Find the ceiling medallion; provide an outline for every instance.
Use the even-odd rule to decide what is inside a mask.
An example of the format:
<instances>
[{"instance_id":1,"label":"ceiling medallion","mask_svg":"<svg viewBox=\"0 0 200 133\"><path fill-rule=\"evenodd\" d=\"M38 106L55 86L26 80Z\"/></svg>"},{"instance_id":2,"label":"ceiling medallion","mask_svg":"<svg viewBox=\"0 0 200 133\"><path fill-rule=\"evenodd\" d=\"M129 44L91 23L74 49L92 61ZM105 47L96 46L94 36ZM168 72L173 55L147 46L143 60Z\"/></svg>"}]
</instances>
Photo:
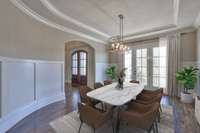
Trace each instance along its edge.
<instances>
[{"instance_id":1,"label":"ceiling medallion","mask_svg":"<svg viewBox=\"0 0 200 133\"><path fill-rule=\"evenodd\" d=\"M124 44L123 37L124 39L123 32L124 24L123 22L124 16L121 14L118 15L120 22L120 28L119 26L120 34L118 36L114 37L111 38L110 41L109 40L111 46L110 47L110 51L113 52L124 52L129 50L130 48L126 45Z\"/></svg>"}]
</instances>

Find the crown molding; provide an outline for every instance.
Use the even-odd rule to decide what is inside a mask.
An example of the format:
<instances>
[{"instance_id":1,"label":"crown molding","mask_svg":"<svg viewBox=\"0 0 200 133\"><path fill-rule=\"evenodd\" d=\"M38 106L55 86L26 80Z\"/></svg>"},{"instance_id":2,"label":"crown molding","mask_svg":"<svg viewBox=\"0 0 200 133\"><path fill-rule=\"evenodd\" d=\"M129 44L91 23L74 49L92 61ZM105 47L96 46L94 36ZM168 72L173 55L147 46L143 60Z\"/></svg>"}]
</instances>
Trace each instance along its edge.
<instances>
[{"instance_id":1,"label":"crown molding","mask_svg":"<svg viewBox=\"0 0 200 133\"><path fill-rule=\"evenodd\" d=\"M48 0L40 0L43 5L52 13L56 16L62 19L70 22L80 27L95 33L104 37L108 38L111 36L107 34L98 30L95 28L85 24L71 17L66 14L65 14L59 10Z\"/></svg>"},{"instance_id":2,"label":"crown molding","mask_svg":"<svg viewBox=\"0 0 200 133\"><path fill-rule=\"evenodd\" d=\"M131 37L125 40L125 42L131 42L139 40L149 39L150 38L161 37L169 34L176 33L186 33L193 32L197 29L193 26L191 25L186 25L182 27L174 27L165 29L158 31L150 32L146 34L141 34L134 36Z\"/></svg>"},{"instance_id":3,"label":"crown molding","mask_svg":"<svg viewBox=\"0 0 200 133\"><path fill-rule=\"evenodd\" d=\"M25 4L20 0L10 0L11 2L12 3L19 9L29 16L51 27L62 31L68 33L79 36L83 38L87 39L100 43L105 43L105 41L99 39L94 37L81 32L77 31L74 30L69 28L62 25L60 25L43 17L39 15L39 14L35 12L31 9Z\"/></svg>"},{"instance_id":4,"label":"crown molding","mask_svg":"<svg viewBox=\"0 0 200 133\"><path fill-rule=\"evenodd\" d=\"M151 29L138 32L134 33L135 34L126 35L124 38L124 40L130 40L136 37L137 36L141 36L151 34L155 32L163 31L169 29L175 28L177 26L174 24L168 24L170 25L159 26L161 27L156 27Z\"/></svg>"}]
</instances>

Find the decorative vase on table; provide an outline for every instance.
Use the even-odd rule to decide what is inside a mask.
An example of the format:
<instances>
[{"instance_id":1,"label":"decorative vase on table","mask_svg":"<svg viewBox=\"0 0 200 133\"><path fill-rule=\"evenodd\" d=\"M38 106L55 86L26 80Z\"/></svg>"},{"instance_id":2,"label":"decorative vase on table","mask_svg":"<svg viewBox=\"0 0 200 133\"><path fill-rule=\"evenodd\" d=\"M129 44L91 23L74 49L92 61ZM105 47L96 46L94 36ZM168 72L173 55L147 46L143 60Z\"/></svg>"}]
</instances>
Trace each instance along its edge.
<instances>
[{"instance_id":1,"label":"decorative vase on table","mask_svg":"<svg viewBox=\"0 0 200 133\"><path fill-rule=\"evenodd\" d=\"M124 81L126 74L125 75L126 68L123 68L120 72L118 76L118 86L117 84L116 88L121 90L124 89Z\"/></svg>"},{"instance_id":2,"label":"decorative vase on table","mask_svg":"<svg viewBox=\"0 0 200 133\"><path fill-rule=\"evenodd\" d=\"M179 82L179 83L183 85L184 87L183 91L181 93L181 102L186 103L192 103L194 100L193 95L188 91L194 89L195 86L197 81L197 77L198 71L199 69L195 67L191 66L190 67L186 67L182 69L176 73L176 78Z\"/></svg>"}]
</instances>

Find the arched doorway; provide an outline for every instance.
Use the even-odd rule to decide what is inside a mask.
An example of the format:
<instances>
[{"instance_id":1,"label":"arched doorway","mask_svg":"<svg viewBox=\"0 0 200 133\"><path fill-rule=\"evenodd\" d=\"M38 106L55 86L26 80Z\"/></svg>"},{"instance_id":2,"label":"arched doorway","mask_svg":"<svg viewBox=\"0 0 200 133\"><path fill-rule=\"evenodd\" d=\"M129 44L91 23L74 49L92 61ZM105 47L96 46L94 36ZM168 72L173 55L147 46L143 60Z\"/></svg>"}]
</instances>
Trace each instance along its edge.
<instances>
[{"instance_id":1,"label":"arched doorway","mask_svg":"<svg viewBox=\"0 0 200 133\"><path fill-rule=\"evenodd\" d=\"M87 77L88 65L88 53L86 51L82 50L78 50L78 51L73 52L71 58L72 56L71 61L71 71L72 77L71 75L72 79L70 80L72 80L72 84L85 85L87 85L87 79L88 75Z\"/></svg>"}]
</instances>

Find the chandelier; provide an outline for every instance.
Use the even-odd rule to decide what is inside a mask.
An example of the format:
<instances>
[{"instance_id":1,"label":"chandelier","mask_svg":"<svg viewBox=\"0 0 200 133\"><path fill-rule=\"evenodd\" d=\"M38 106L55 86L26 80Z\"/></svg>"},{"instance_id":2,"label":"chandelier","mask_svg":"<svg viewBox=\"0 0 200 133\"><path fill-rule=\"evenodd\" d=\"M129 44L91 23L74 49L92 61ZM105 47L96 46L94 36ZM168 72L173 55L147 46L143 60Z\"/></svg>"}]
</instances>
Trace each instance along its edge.
<instances>
[{"instance_id":1,"label":"chandelier","mask_svg":"<svg viewBox=\"0 0 200 133\"><path fill-rule=\"evenodd\" d=\"M119 29L120 27L120 32L119 36L118 36L111 38L110 42L111 44L111 46L110 51L113 52L120 52L118 51L122 52L127 51L130 49L127 45L124 44L123 39L124 38L123 33L123 24L124 26L123 22L124 16L121 14L118 15L120 21L120 25Z\"/></svg>"}]
</instances>

